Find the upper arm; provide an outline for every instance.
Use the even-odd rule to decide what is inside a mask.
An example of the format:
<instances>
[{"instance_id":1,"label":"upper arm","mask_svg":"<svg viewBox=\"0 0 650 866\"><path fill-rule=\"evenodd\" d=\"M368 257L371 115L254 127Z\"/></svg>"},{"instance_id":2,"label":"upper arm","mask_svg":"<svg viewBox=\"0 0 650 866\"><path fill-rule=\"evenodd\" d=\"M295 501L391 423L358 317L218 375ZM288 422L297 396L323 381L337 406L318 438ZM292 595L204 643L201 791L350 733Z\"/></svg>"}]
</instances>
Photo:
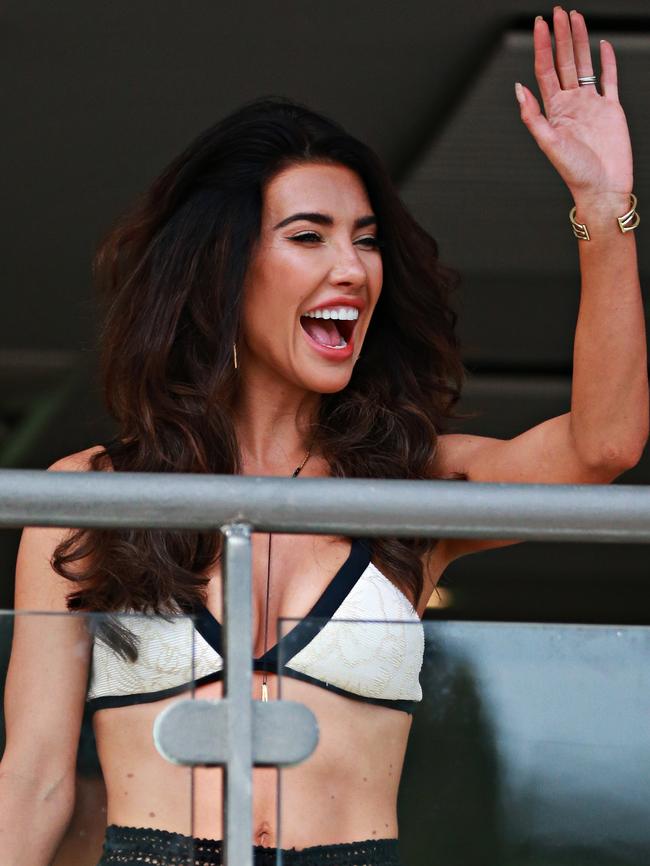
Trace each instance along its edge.
<instances>
[{"instance_id":1,"label":"upper arm","mask_svg":"<svg viewBox=\"0 0 650 866\"><path fill-rule=\"evenodd\" d=\"M3 762L3 769L19 768L22 774L39 774L56 780L73 776L85 698L91 646L84 615L67 613L66 598L73 588L71 582L55 573L50 563L55 548L70 530L58 528L28 527L23 530L16 564L15 609L13 640L5 691L6 747ZM50 468L63 471L84 470L89 452L82 452L57 462Z\"/></svg>"},{"instance_id":2,"label":"upper arm","mask_svg":"<svg viewBox=\"0 0 650 866\"><path fill-rule=\"evenodd\" d=\"M570 412L552 418L531 428L510 440L463 434L448 434L439 436L435 459L435 477L442 478L461 472L471 481L511 483L545 483L552 484L609 483L624 471L624 466L618 467L613 461L611 465L590 466L581 460L573 444L570 428ZM465 554L516 543L521 540L448 538L440 541L447 563Z\"/></svg>"}]
</instances>

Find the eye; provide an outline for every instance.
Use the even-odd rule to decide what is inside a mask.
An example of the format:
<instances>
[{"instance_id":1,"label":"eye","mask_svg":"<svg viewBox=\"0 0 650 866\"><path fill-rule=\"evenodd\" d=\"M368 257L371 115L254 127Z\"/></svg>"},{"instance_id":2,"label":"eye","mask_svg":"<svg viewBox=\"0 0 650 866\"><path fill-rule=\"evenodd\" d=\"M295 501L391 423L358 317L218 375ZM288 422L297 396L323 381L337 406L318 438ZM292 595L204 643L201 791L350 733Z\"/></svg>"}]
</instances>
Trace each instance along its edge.
<instances>
[{"instance_id":1,"label":"eye","mask_svg":"<svg viewBox=\"0 0 650 866\"><path fill-rule=\"evenodd\" d=\"M307 231L290 237L289 239L300 243L309 242L317 242L321 240L320 236L318 233L311 231Z\"/></svg>"},{"instance_id":2,"label":"eye","mask_svg":"<svg viewBox=\"0 0 650 866\"><path fill-rule=\"evenodd\" d=\"M359 244L369 245L371 249L378 249L381 247L381 243L379 239L375 236L367 236L359 239L354 243Z\"/></svg>"},{"instance_id":3,"label":"eye","mask_svg":"<svg viewBox=\"0 0 650 866\"><path fill-rule=\"evenodd\" d=\"M317 243L322 241L321 235L313 231L305 231L290 237L289 240L301 243ZM356 240L354 244L366 246L373 250L378 250L381 246L380 240L375 236L365 236Z\"/></svg>"}]
</instances>

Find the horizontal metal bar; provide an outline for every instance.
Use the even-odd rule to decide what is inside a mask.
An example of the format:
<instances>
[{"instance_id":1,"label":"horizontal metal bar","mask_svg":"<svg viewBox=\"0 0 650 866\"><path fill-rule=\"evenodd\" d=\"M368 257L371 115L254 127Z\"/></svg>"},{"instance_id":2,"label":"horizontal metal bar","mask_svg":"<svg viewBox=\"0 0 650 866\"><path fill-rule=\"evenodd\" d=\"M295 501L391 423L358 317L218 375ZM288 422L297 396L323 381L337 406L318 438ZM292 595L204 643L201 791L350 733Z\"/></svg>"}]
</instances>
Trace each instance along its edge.
<instances>
[{"instance_id":1,"label":"horizontal metal bar","mask_svg":"<svg viewBox=\"0 0 650 866\"><path fill-rule=\"evenodd\" d=\"M227 738L228 719L230 704L228 698L217 700L184 700L166 707L155 719L153 733L155 745L162 756L168 760L181 765L204 766L226 765L232 755ZM252 761L254 765L289 766L302 762L312 754L318 743L318 724L313 712L303 704L284 700L264 702L257 700L250 702L252 717Z\"/></svg>"},{"instance_id":2,"label":"horizontal metal bar","mask_svg":"<svg viewBox=\"0 0 650 866\"><path fill-rule=\"evenodd\" d=\"M407 481L311 478L299 479L144 473L59 473L31 470L0 470L0 526L126 527L216 529L226 523L245 522L254 531L375 536L473 537L562 541L650 542L650 487L626 485L565 485L470 483L451 481Z\"/></svg>"}]
</instances>

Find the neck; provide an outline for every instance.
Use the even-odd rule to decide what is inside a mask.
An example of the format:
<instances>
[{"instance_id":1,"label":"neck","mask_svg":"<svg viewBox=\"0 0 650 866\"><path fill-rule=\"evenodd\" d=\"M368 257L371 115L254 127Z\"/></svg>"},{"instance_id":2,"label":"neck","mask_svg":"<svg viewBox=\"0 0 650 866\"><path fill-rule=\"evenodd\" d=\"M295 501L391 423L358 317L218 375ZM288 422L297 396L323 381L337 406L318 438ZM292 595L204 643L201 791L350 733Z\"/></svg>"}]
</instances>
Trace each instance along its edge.
<instances>
[{"instance_id":1,"label":"neck","mask_svg":"<svg viewBox=\"0 0 650 866\"><path fill-rule=\"evenodd\" d=\"M311 441L311 423L318 409L320 394L306 391L274 377L256 377L252 382L249 376L241 382L234 409L236 433L240 448L243 474L252 475L289 475L302 463Z\"/></svg>"}]
</instances>

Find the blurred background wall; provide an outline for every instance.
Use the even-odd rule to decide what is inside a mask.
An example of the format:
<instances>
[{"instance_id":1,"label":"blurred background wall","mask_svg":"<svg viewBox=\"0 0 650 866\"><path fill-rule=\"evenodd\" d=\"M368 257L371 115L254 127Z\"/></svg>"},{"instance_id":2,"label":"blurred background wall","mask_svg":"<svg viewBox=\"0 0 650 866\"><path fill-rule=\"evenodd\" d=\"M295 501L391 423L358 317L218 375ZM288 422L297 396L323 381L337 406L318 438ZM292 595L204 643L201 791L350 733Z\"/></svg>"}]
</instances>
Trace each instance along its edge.
<instances>
[{"instance_id":1,"label":"blurred background wall","mask_svg":"<svg viewBox=\"0 0 650 866\"><path fill-rule=\"evenodd\" d=\"M531 26L536 13L549 17L552 9L527 0L374 3L216 2L51 3L42 0L5 0L0 9L2 228L0 235L3 281L0 320L0 466L44 467L60 456L96 443L112 431L95 385L95 349L98 324L90 270L93 249L116 216L198 132L246 100L268 93L293 97L336 118L383 156L414 213L440 242L442 258L460 270L464 280L455 300L469 381L460 409L479 413L456 430L506 438L570 408L572 341L579 296L576 242L568 225L569 194L521 123L513 89L515 79L533 86ZM445 607L431 610L431 617L647 623L650 616L647 551L643 545L523 544L458 560L443 579ZM618 51L621 96L633 134L639 212L650 221L649 16L648 0L590 0L583 8L595 43L606 35ZM11 607L17 533L0 531L0 607ZM648 457L616 483L650 483ZM638 233L643 281L650 265L645 221Z\"/></svg>"}]
</instances>

